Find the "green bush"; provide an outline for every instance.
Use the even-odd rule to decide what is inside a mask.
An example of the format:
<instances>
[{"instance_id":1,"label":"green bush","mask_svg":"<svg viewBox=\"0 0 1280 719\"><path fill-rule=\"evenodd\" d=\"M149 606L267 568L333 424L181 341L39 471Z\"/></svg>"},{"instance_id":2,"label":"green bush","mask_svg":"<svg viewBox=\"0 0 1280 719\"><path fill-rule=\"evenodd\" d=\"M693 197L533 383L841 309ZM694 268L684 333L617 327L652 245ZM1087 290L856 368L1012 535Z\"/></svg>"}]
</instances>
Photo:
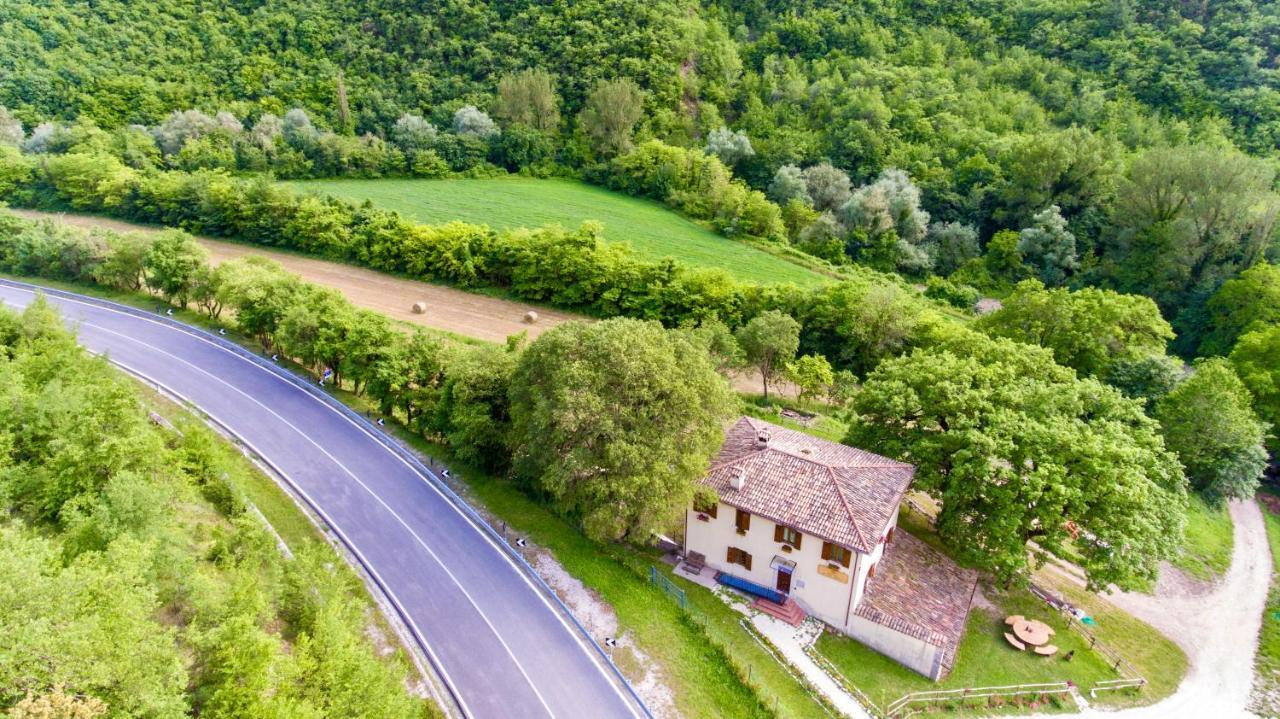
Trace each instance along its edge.
<instances>
[{"instance_id":1,"label":"green bush","mask_svg":"<svg viewBox=\"0 0 1280 719\"><path fill-rule=\"evenodd\" d=\"M925 296L934 299L940 300L960 309L968 311L972 310L980 297L979 291L971 286L955 283L943 278L932 276L927 281Z\"/></svg>"}]
</instances>

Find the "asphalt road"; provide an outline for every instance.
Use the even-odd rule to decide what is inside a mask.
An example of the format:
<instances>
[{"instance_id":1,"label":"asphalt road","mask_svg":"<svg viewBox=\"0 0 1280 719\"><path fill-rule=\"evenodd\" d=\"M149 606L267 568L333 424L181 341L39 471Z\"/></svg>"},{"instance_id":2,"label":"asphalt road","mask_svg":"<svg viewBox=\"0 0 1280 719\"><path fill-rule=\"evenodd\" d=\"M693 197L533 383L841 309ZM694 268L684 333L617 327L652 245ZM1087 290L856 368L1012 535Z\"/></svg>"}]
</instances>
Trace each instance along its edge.
<instances>
[{"instance_id":1,"label":"asphalt road","mask_svg":"<svg viewBox=\"0 0 1280 719\"><path fill-rule=\"evenodd\" d=\"M467 717L641 717L640 710L601 661L596 650L498 544L471 521L416 469L380 442L371 431L297 385L208 338L197 336L159 321L73 299L49 297L78 328L79 342L125 369L150 380L194 404L244 442L287 479L337 533L394 604ZM31 290L0 284L0 300L10 307L23 307L35 297Z\"/></svg>"}]
</instances>

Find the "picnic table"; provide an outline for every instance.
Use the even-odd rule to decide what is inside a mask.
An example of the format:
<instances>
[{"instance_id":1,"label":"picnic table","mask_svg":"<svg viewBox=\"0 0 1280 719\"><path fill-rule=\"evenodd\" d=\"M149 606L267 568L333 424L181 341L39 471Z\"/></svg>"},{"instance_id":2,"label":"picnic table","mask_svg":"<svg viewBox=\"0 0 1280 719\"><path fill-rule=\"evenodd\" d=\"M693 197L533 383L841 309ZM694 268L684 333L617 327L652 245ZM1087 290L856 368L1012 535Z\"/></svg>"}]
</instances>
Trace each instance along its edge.
<instances>
[{"instance_id":1,"label":"picnic table","mask_svg":"<svg viewBox=\"0 0 1280 719\"><path fill-rule=\"evenodd\" d=\"M1022 642L1033 647L1047 645L1055 631L1045 623L1037 620L1031 620L1021 617L1011 617L1013 634Z\"/></svg>"}]
</instances>

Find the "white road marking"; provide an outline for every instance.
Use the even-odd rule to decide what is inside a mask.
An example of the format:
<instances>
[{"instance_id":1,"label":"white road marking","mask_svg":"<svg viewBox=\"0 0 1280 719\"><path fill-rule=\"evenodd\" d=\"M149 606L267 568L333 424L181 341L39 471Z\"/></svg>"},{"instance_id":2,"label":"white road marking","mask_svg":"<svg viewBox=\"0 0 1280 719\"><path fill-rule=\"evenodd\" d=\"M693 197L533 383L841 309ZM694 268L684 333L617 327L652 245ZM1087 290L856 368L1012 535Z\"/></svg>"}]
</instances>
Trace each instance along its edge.
<instances>
[{"instance_id":1,"label":"white road marking","mask_svg":"<svg viewBox=\"0 0 1280 719\"><path fill-rule=\"evenodd\" d=\"M500 548L487 533L478 527L476 527L478 533L513 568L526 584L552 613L580 647L587 652L590 658L590 662L602 676L615 693L634 716L642 716L636 712L632 699L624 694L617 685L613 678L607 673L593 655L599 652L593 651L594 647L585 644L581 632L575 630L566 621L561 612L556 609L545 595L507 553ZM237 353L196 333L187 332L183 330L147 317L135 315L102 305L62 296L54 296L59 300L73 303L92 308L124 316L128 318L151 323L157 325L166 330L179 332L227 354L274 379L287 385L294 390L301 389L285 378L260 366ZM470 525L474 527L474 522L464 513L437 487L425 477L410 463L397 453L387 448L391 455L411 470L414 475L440 497L447 505ZM346 415L310 393L303 390L302 394L327 410L337 415L380 445L384 444L382 440L367 429ZM356 481L363 487L404 524L403 520L379 497L357 479ZM93 324L103 330L158 350L165 354L173 355L140 341ZM456 578L432 552L433 557L437 560L474 606L475 604L462 588ZM34 295L35 291L22 287L8 286L12 289ZM546 702L530 680L530 685L534 689L545 708ZM481 611L481 616L497 636L497 631ZM289 424L289 426L306 438L310 442L318 447L316 443L296 428ZM529 678L517 660L516 664L527 681ZM510 650L499 635L499 640L511 655ZM353 474L345 467L342 468L355 479ZM414 534L415 538L426 547L425 543ZM274 412L264 406L267 411L278 417ZM287 420L280 419L288 424ZM187 365L194 366L184 361ZM325 452L326 456L332 457ZM480 608L476 607L478 613ZM205 374L210 374L201 370Z\"/></svg>"},{"instance_id":2,"label":"white road marking","mask_svg":"<svg viewBox=\"0 0 1280 719\"><path fill-rule=\"evenodd\" d=\"M466 716L473 716L465 701L459 694L456 686L422 632L394 592L345 533L294 479L273 462L250 440L233 431L220 417L202 407L200 411L230 432L248 447L265 463L288 482L291 486L325 522L328 527L339 536L348 549L357 557L363 568L371 574L408 625L448 687L452 688L451 694ZM136 376L152 383L174 396L195 405L192 399L145 373L123 362L108 357L108 361ZM91 354L104 355L90 350Z\"/></svg>"},{"instance_id":3,"label":"white road marking","mask_svg":"<svg viewBox=\"0 0 1280 719\"><path fill-rule=\"evenodd\" d=\"M344 464L292 423L252 396L221 378L186 360L151 344L82 319L81 324L122 338L152 350L185 365L223 385L257 405L291 429L326 456L391 514L444 571L498 640L550 716L554 718L554 714L536 686L496 628L453 573L434 551L398 513Z\"/></svg>"}]
</instances>

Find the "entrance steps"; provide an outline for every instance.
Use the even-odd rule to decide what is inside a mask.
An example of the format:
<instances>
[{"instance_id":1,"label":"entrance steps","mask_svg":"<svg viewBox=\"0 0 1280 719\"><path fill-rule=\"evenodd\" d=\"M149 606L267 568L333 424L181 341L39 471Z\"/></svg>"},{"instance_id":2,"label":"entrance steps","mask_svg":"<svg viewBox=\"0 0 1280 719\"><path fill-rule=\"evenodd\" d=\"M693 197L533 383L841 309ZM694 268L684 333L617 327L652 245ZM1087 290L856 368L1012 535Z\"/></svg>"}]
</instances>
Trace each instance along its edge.
<instances>
[{"instance_id":1,"label":"entrance steps","mask_svg":"<svg viewBox=\"0 0 1280 719\"><path fill-rule=\"evenodd\" d=\"M754 608L789 624L794 627L798 627L808 615L792 598L787 597L785 603L781 604L762 598L757 598L753 603Z\"/></svg>"}]
</instances>

